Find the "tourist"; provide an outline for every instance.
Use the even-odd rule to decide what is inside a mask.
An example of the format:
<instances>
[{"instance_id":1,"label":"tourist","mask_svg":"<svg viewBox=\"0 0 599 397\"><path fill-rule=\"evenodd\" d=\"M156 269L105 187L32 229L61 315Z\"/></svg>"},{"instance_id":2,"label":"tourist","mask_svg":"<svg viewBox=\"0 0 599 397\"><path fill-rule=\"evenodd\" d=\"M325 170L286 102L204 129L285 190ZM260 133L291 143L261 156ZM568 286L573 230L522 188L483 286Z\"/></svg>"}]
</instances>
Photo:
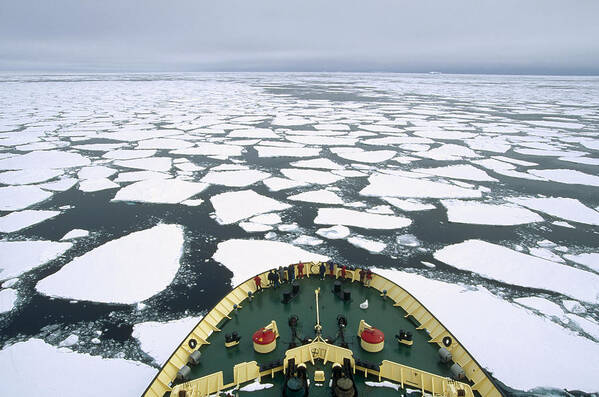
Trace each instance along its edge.
<instances>
[{"instance_id":1,"label":"tourist","mask_svg":"<svg viewBox=\"0 0 599 397\"><path fill-rule=\"evenodd\" d=\"M370 283L372 279L373 275L372 271L369 269L368 268L366 275L366 286L370 286Z\"/></svg>"},{"instance_id":2,"label":"tourist","mask_svg":"<svg viewBox=\"0 0 599 397\"><path fill-rule=\"evenodd\" d=\"M253 279L256 285L256 289L257 291L262 290L261 281L261 279L259 275L256 275Z\"/></svg>"},{"instance_id":3,"label":"tourist","mask_svg":"<svg viewBox=\"0 0 599 397\"><path fill-rule=\"evenodd\" d=\"M295 279L295 266L292 264L291 263L288 267L287 271L288 277L289 282L292 283Z\"/></svg>"},{"instance_id":4,"label":"tourist","mask_svg":"<svg viewBox=\"0 0 599 397\"><path fill-rule=\"evenodd\" d=\"M285 269L281 266L279 266L278 273L279 273L279 277L281 284L285 282L286 280L285 273Z\"/></svg>"},{"instance_id":5,"label":"tourist","mask_svg":"<svg viewBox=\"0 0 599 397\"><path fill-rule=\"evenodd\" d=\"M303 274L304 264L300 261L297 266L298 266L298 278L303 278Z\"/></svg>"},{"instance_id":6,"label":"tourist","mask_svg":"<svg viewBox=\"0 0 599 397\"><path fill-rule=\"evenodd\" d=\"M326 267L324 262L321 262L320 265L319 272L321 280L325 279Z\"/></svg>"}]
</instances>

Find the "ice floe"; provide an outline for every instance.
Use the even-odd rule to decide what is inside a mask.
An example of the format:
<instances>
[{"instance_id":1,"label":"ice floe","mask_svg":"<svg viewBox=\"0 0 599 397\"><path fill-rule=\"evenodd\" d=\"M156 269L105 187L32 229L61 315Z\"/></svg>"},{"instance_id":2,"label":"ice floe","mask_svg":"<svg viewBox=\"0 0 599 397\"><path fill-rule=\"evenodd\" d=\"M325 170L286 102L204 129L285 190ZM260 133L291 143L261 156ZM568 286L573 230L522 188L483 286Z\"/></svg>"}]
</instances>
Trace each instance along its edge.
<instances>
[{"instance_id":1,"label":"ice floe","mask_svg":"<svg viewBox=\"0 0 599 397\"><path fill-rule=\"evenodd\" d=\"M69 347L75 345L79 342L79 338L77 335L73 334L70 335L59 343L59 347Z\"/></svg>"},{"instance_id":2,"label":"ice floe","mask_svg":"<svg viewBox=\"0 0 599 397\"><path fill-rule=\"evenodd\" d=\"M338 195L331 191L325 190L320 190L316 191L311 191L298 194L294 195L288 197L289 200L298 201L318 203L329 204L343 204L343 201Z\"/></svg>"},{"instance_id":3,"label":"ice floe","mask_svg":"<svg viewBox=\"0 0 599 397\"><path fill-rule=\"evenodd\" d=\"M576 170L562 169L532 169L527 172L533 175L552 181L567 184L576 184L594 186L599 186L599 176L587 174Z\"/></svg>"},{"instance_id":4,"label":"ice floe","mask_svg":"<svg viewBox=\"0 0 599 397\"><path fill-rule=\"evenodd\" d=\"M152 357L157 364L162 365L181 342L191 331L203 317L186 317L180 319L164 322L150 321L136 324L133 326L132 337L138 340L142 350Z\"/></svg>"},{"instance_id":5,"label":"ice floe","mask_svg":"<svg viewBox=\"0 0 599 397\"><path fill-rule=\"evenodd\" d=\"M286 139L292 142L299 143L307 145L324 146L354 146L357 141L357 138L348 137L326 136L319 135L315 136L303 135L305 136L287 135Z\"/></svg>"},{"instance_id":6,"label":"ice floe","mask_svg":"<svg viewBox=\"0 0 599 397\"><path fill-rule=\"evenodd\" d=\"M179 149L171 151L172 154L182 155L199 156L221 156L225 158L232 157L240 156L243 151L243 147L234 145L212 143L210 142L202 142L193 147L183 149Z\"/></svg>"},{"instance_id":7,"label":"ice floe","mask_svg":"<svg viewBox=\"0 0 599 397\"><path fill-rule=\"evenodd\" d=\"M578 315L569 313L564 315L569 319L576 324L576 326L584 332L588 334L595 339L599 341L599 324L589 318L582 317Z\"/></svg>"},{"instance_id":8,"label":"ice floe","mask_svg":"<svg viewBox=\"0 0 599 397\"><path fill-rule=\"evenodd\" d=\"M74 259L55 273L39 281L36 286L37 291L48 296L109 303L133 304L147 299L165 289L173 280L178 270L183 244L183 227L176 225L161 224L152 228L132 233L108 242Z\"/></svg>"},{"instance_id":9,"label":"ice floe","mask_svg":"<svg viewBox=\"0 0 599 397\"><path fill-rule=\"evenodd\" d=\"M0 173L0 183L10 185L25 185L35 183L44 182L59 176L62 175L62 171L53 169L48 169L41 168L37 169L30 169L11 171Z\"/></svg>"},{"instance_id":10,"label":"ice floe","mask_svg":"<svg viewBox=\"0 0 599 397\"><path fill-rule=\"evenodd\" d=\"M564 255L564 258L571 261L584 266L597 272L599 272L599 253L581 253L583 254L574 255L568 254Z\"/></svg>"},{"instance_id":11,"label":"ice floe","mask_svg":"<svg viewBox=\"0 0 599 397\"><path fill-rule=\"evenodd\" d=\"M445 144L441 146L427 151L419 152L415 152L414 155L422 157L440 161L454 161L461 160L465 158L474 158L481 157L475 152L469 148L461 145L449 144Z\"/></svg>"},{"instance_id":12,"label":"ice floe","mask_svg":"<svg viewBox=\"0 0 599 397\"><path fill-rule=\"evenodd\" d=\"M395 207L407 212L420 211L431 210L436 208L434 205L422 202L418 200L412 199L401 199L390 197L383 197L384 200Z\"/></svg>"},{"instance_id":13,"label":"ice floe","mask_svg":"<svg viewBox=\"0 0 599 397\"><path fill-rule=\"evenodd\" d=\"M544 219L536 213L529 210L513 204L492 204L475 201L465 200L442 200L441 202L447 210L447 214L449 222L473 224L498 225L515 225L540 222Z\"/></svg>"},{"instance_id":14,"label":"ice floe","mask_svg":"<svg viewBox=\"0 0 599 397\"><path fill-rule=\"evenodd\" d=\"M544 298L531 296L532 297L526 297L518 298L514 299L514 302L529 308L536 310L545 315L551 317L563 318L564 314L565 314L562 308L558 305Z\"/></svg>"},{"instance_id":15,"label":"ice floe","mask_svg":"<svg viewBox=\"0 0 599 397\"><path fill-rule=\"evenodd\" d=\"M0 263L2 263L0 270L0 280L3 280L19 276L28 271L44 264L58 257L71 247L72 243L64 242L40 241L0 241Z\"/></svg>"},{"instance_id":16,"label":"ice floe","mask_svg":"<svg viewBox=\"0 0 599 397\"><path fill-rule=\"evenodd\" d=\"M114 164L121 167L161 172L165 172L170 170L172 166L172 162L171 158L165 157L150 157L152 158L147 158L127 160L123 160L115 161Z\"/></svg>"},{"instance_id":17,"label":"ice floe","mask_svg":"<svg viewBox=\"0 0 599 397\"><path fill-rule=\"evenodd\" d=\"M531 255L541 258L549 260L554 262L558 262L563 263L564 261L560 256L554 253L549 249L547 248L536 247L532 247L528 249L528 250Z\"/></svg>"},{"instance_id":18,"label":"ice floe","mask_svg":"<svg viewBox=\"0 0 599 397\"><path fill-rule=\"evenodd\" d=\"M64 178L57 181L49 182L41 184L37 186L46 190L55 191L64 191L68 190L74 186L78 181L76 178Z\"/></svg>"},{"instance_id":19,"label":"ice floe","mask_svg":"<svg viewBox=\"0 0 599 397\"><path fill-rule=\"evenodd\" d=\"M258 156L262 158L267 157L315 157L319 155L321 150L320 148L302 148L304 147L296 148L281 147L267 146L255 146L254 149L258 152Z\"/></svg>"},{"instance_id":20,"label":"ice floe","mask_svg":"<svg viewBox=\"0 0 599 397\"><path fill-rule=\"evenodd\" d=\"M39 339L30 339L5 347L0 352L0 366L5 370L4 375L11 380L3 386L4 393L8 395L16 395L23 392L25 386L28 393L34 395L73 397L80 396L83 390L85 395L90 397L110 395L115 396L123 396L142 395L148 383L156 373L156 369L141 363L122 359L107 359L97 356L75 352L67 348L58 348L48 344ZM42 366L44 370L33 375L30 372L32 361ZM98 387L99 379L109 380L104 382Z\"/></svg>"},{"instance_id":21,"label":"ice floe","mask_svg":"<svg viewBox=\"0 0 599 397\"><path fill-rule=\"evenodd\" d=\"M293 240L292 243L295 245L301 245L314 246L319 245L323 243L323 240L319 239L318 238L306 235L302 235Z\"/></svg>"},{"instance_id":22,"label":"ice floe","mask_svg":"<svg viewBox=\"0 0 599 397\"><path fill-rule=\"evenodd\" d=\"M369 185L360 191L361 195L367 196L384 197L389 196L394 197L417 198L477 198L482 196L481 191L473 189L469 189L449 184L426 180L405 177L394 175L375 174L369 177Z\"/></svg>"},{"instance_id":23,"label":"ice floe","mask_svg":"<svg viewBox=\"0 0 599 397\"><path fill-rule=\"evenodd\" d=\"M585 307L581 305L578 301L567 299L561 301L566 310L572 313L581 314L587 313Z\"/></svg>"},{"instance_id":24,"label":"ice floe","mask_svg":"<svg viewBox=\"0 0 599 397\"><path fill-rule=\"evenodd\" d=\"M146 158L151 157L156 154L156 150L138 150L120 149L105 153L102 157L107 159L118 160L124 160Z\"/></svg>"},{"instance_id":25,"label":"ice floe","mask_svg":"<svg viewBox=\"0 0 599 397\"><path fill-rule=\"evenodd\" d=\"M150 179L137 182L122 188L118 191L112 201L127 201L140 202L161 203L174 204L179 203L192 197L206 189L209 185L202 183L190 182L177 179Z\"/></svg>"},{"instance_id":26,"label":"ice floe","mask_svg":"<svg viewBox=\"0 0 599 397\"><path fill-rule=\"evenodd\" d=\"M201 180L202 182L212 184L222 185L232 187L241 187L248 186L267 178L271 175L268 173L256 170L237 170L235 171L209 171Z\"/></svg>"},{"instance_id":27,"label":"ice floe","mask_svg":"<svg viewBox=\"0 0 599 397\"><path fill-rule=\"evenodd\" d=\"M481 240L467 240L463 242L447 246L435 252L434 258L456 268L477 273L484 277L518 286L542 289L559 293L577 299L592 303L599 303L599 276L593 273L518 252L503 246L486 242Z\"/></svg>"},{"instance_id":28,"label":"ice floe","mask_svg":"<svg viewBox=\"0 0 599 397\"><path fill-rule=\"evenodd\" d=\"M307 182L302 182L289 179L285 178L276 177L272 177L262 181L267 187L271 191L276 191L285 190L297 187L309 185Z\"/></svg>"},{"instance_id":29,"label":"ice floe","mask_svg":"<svg viewBox=\"0 0 599 397\"><path fill-rule=\"evenodd\" d=\"M359 227L369 229L397 229L409 226L412 222L410 219L398 216L373 214L342 208L320 208L314 222L316 224L342 225Z\"/></svg>"},{"instance_id":30,"label":"ice floe","mask_svg":"<svg viewBox=\"0 0 599 397\"><path fill-rule=\"evenodd\" d=\"M299 231L300 228L298 224L294 222L295 223L281 224L276 228L280 231L287 232L295 232Z\"/></svg>"},{"instance_id":31,"label":"ice floe","mask_svg":"<svg viewBox=\"0 0 599 397\"><path fill-rule=\"evenodd\" d=\"M269 214L264 214L255 216L249 219L249 221L253 222L267 225L271 225L278 224L282 222L281 218L278 214L274 213L267 213Z\"/></svg>"},{"instance_id":32,"label":"ice floe","mask_svg":"<svg viewBox=\"0 0 599 397\"><path fill-rule=\"evenodd\" d=\"M421 245L420 241L418 239L415 235L411 234L404 234L397 236L396 239L397 244L404 246L411 247L417 247Z\"/></svg>"},{"instance_id":33,"label":"ice floe","mask_svg":"<svg viewBox=\"0 0 599 397\"><path fill-rule=\"evenodd\" d=\"M353 236L346 239L348 242L356 247L364 249L372 253L379 253L383 251L386 247L385 243L372 240L362 237L357 236Z\"/></svg>"},{"instance_id":34,"label":"ice floe","mask_svg":"<svg viewBox=\"0 0 599 397\"><path fill-rule=\"evenodd\" d=\"M274 241L232 239L218 244L217 249L213 257L214 260L221 263L233 272L233 277L230 283L235 286L247 280L256 274L263 271L280 266L287 266L291 263L315 261L325 261L329 259L328 257L310 252L286 243Z\"/></svg>"},{"instance_id":35,"label":"ice floe","mask_svg":"<svg viewBox=\"0 0 599 397\"><path fill-rule=\"evenodd\" d=\"M328 239L344 239L349 236L350 232L349 228L345 226L339 225L335 225L328 228L321 228L316 231L316 235L317 234Z\"/></svg>"},{"instance_id":36,"label":"ice floe","mask_svg":"<svg viewBox=\"0 0 599 397\"><path fill-rule=\"evenodd\" d=\"M380 163L388 160L392 158L396 155L396 152L391 150L384 150L368 151L361 150L357 151L337 151L336 155L347 160L360 162L365 163Z\"/></svg>"},{"instance_id":37,"label":"ice floe","mask_svg":"<svg viewBox=\"0 0 599 397\"><path fill-rule=\"evenodd\" d=\"M455 165L433 168L422 168L414 169L413 172L445 177L457 179L477 181L489 181L494 182L498 180L491 177L484 171L471 165L466 165L463 164L459 165Z\"/></svg>"},{"instance_id":38,"label":"ice floe","mask_svg":"<svg viewBox=\"0 0 599 397\"><path fill-rule=\"evenodd\" d=\"M264 139L273 138L278 138L279 136L274 132L270 129L260 128L251 128L245 129L234 130L229 133L227 137L234 138L266 138Z\"/></svg>"},{"instance_id":39,"label":"ice floe","mask_svg":"<svg viewBox=\"0 0 599 397\"><path fill-rule=\"evenodd\" d=\"M32 210L22 210L24 211L13 212L0 218L0 232L5 233L11 233L34 225L55 217L60 214L60 211Z\"/></svg>"},{"instance_id":40,"label":"ice floe","mask_svg":"<svg viewBox=\"0 0 599 397\"><path fill-rule=\"evenodd\" d=\"M8 288L0 290L0 314L10 311L14 308L16 302L18 297L17 291L11 288Z\"/></svg>"},{"instance_id":41,"label":"ice floe","mask_svg":"<svg viewBox=\"0 0 599 397\"><path fill-rule=\"evenodd\" d=\"M139 142L137 152L140 149L158 149L165 150L184 149L193 146L193 143L184 140L169 138L158 138L154 139L150 139Z\"/></svg>"},{"instance_id":42,"label":"ice floe","mask_svg":"<svg viewBox=\"0 0 599 397\"><path fill-rule=\"evenodd\" d=\"M132 171L130 172L122 172L117 175L117 177L112 181L121 183L124 182L135 182L143 180L152 179L168 179L173 177L167 173L152 171Z\"/></svg>"},{"instance_id":43,"label":"ice floe","mask_svg":"<svg viewBox=\"0 0 599 397\"><path fill-rule=\"evenodd\" d=\"M245 191L228 192L222 193L211 197L210 201L215 210L216 218L220 224L231 224L255 215L291 208L291 205L283 203L271 198L259 194L251 190L243 190Z\"/></svg>"},{"instance_id":44,"label":"ice floe","mask_svg":"<svg viewBox=\"0 0 599 397\"><path fill-rule=\"evenodd\" d=\"M102 166L90 166L88 167L84 167L80 169L77 175L79 179L92 179L107 178L115 174L118 171L110 167Z\"/></svg>"},{"instance_id":45,"label":"ice floe","mask_svg":"<svg viewBox=\"0 0 599 397\"><path fill-rule=\"evenodd\" d=\"M332 184L344 178L326 171L322 171L307 169L282 169L281 173L288 178L294 180L305 183L316 184Z\"/></svg>"},{"instance_id":46,"label":"ice floe","mask_svg":"<svg viewBox=\"0 0 599 397\"><path fill-rule=\"evenodd\" d=\"M106 178L98 178L96 179L90 179L82 180L79 184L79 189L84 192L92 192L110 189L117 188L121 186Z\"/></svg>"},{"instance_id":47,"label":"ice floe","mask_svg":"<svg viewBox=\"0 0 599 397\"><path fill-rule=\"evenodd\" d=\"M127 145L126 143L109 143L107 144L91 144L77 145L71 146L71 148L79 150L88 151L99 151L103 152L110 151L120 148Z\"/></svg>"},{"instance_id":48,"label":"ice floe","mask_svg":"<svg viewBox=\"0 0 599 397\"><path fill-rule=\"evenodd\" d=\"M4 159L0 159L0 170L39 169L37 168L52 169L62 169L82 166L86 166L90 164L90 160L80 154L57 150L55 151L42 151L30 152L23 155L19 155Z\"/></svg>"},{"instance_id":49,"label":"ice floe","mask_svg":"<svg viewBox=\"0 0 599 397\"><path fill-rule=\"evenodd\" d=\"M505 199L533 210L543 212L549 215L570 221L593 225L599 225L599 212L586 206L576 199L559 197L536 198L532 197L515 197Z\"/></svg>"},{"instance_id":50,"label":"ice floe","mask_svg":"<svg viewBox=\"0 0 599 397\"><path fill-rule=\"evenodd\" d=\"M43 201L51 197L52 193L43 190L36 186L7 186L5 187L0 187L0 211L7 211L20 210L26 208Z\"/></svg>"},{"instance_id":51,"label":"ice floe","mask_svg":"<svg viewBox=\"0 0 599 397\"><path fill-rule=\"evenodd\" d=\"M319 159L306 160L302 160L290 163L290 165L294 167L305 168L325 169L334 170L340 170L344 167L328 159L324 158L317 158Z\"/></svg>"},{"instance_id":52,"label":"ice floe","mask_svg":"<svg viewBox=\"0 0 599 397\"><path fill-rule=\"evenodd\" d=\"M82 229L73 229L63 236L60 240L63 241L71 240L79 238L88 236L89 235L89 231Z\"/></svg>"},{"instance_id":53,"label":"ice floe","mask_svg":"<svg viewBox=\"0 0 599 397\"><path fill-rule=\"evenodd\" d=\"M269 231L273 229L273 227L269 225L252 222L240 222L239 225L243 230L249 233Z\"/></svg>"},{"instance_id":54,"label":"ice floe","mask_svg":"<svg viewBox=\"0 0 599 397\"><path fill-rule=\"evenodd\" d=\"M377 269L376 272L394 281L411 293L436 316L469 351L483 367L492 372L495 377L514 389L529 390L539 386L594 391L599 390L599 381L595 375L599 370L599 361L592 359L599 355L599 344L578 336L559 325L542 317L531 315L528 310L503 300L482 287L467 289L463 286L428 279L422 276L393 270ZM460 308L464 317L477 319L477 326L473 327L460 316L456 316L453 312L456 307ZM536 363L525 371L513 362L523 363L527 362ZM570 364L566 366L555 366L555 356ZM489 344L488 340L508 340L512 343ZM549 344L552 349L545 349Z\"/></svg>"}]
</instances>

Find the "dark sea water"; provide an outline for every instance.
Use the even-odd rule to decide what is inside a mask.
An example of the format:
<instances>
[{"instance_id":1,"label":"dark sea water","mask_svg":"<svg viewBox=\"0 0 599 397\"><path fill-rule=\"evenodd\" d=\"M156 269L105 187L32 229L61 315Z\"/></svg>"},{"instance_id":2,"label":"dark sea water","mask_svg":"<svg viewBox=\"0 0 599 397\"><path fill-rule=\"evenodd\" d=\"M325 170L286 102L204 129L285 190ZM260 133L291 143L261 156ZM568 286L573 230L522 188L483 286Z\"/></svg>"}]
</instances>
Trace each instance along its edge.
<instances>
[{"instance_id":1,"label":"dark sea water","mask_svg":"<svg viewBox=\"0 0 599 397\"><path fill-rule=\"evenodd\" d=\"M28 208L61 211L60 215L39 224L0 236L3 241L43 240L58 241L72 229L87 229L91 235L73 241L73 247L57 258L19 276L13 288L19 294L13 309L0 315L0 347L36 337L54 345L75 333L81 341L70 349L95 355L130 359L157 366L131 335L134 325L147 321L166 321L206 313L231 287L232 271L212 258L220 242L236 239L265 239L265 233L248 233L236 223L224 225L216 222L211 197L224 192L248 189L293 206L278 212L284 224L296 223L300 228L287 233L275 227L266 238L291 244L301 235L323 239L322 244L301 248L332 257L338 262L409 271L453 284L483 287L508 303L522 297L539 296L569 312L563 301L574 299L581 308L578 314L597 326L586 328L567 317L554 317L532 310L529 316L541 316L589 341L599 344L599 301L587 302L546 289L516 285L457 268L432 257L438 249L470 239L479 239L525 253L544 239L554 243L547 248L565 266L584 270L595 277L599 274L599 262L590 267L564 258L563 254L599 253L599 224L583 223L537 211L543 221L509 226L451 222L439 198L422 198L420 202L435 205L432 210L405 212L380 198L360 195L360 191L369 185L368 175L465 164L474 166L498 181L479 181L436 175L423 176L432 181L467 183L466 189L484 188L480 197L473 200L504 206L510 197L556 197L576 199L591 211L599 206L599 78L515 76L363 74L171 74L9 75L0 75L0 154L7 158L41 150L23 145L47 142L54 146L41 149L76 152L91 160L91 165L104 165L121 172L134 171L102 158L104 152L75 149L75 145L123 143L122 149L135 149L143 139L127 141L110 138L109 133L121 131L181 131L166 137L194 143L210 142L220 145L253 138L229 138L230 131L256 127L274 131L278 137L243 143L240 156L181 155L170 149L158 149L153 157L186 158L204 170L186 173L173 167L165 173L190 181L200 181L213 166L239 164L277 176L293 162L316 157L260 157L257 146L281 143L303 143L288 137L355 137L354 147L366 151L391 150L414 159L399 162L392 159L363 163L342 158L330 149L345 145L309 143L305 146L322 149L317 157L329 159L349 170L363 171L365 177L347 177L332 184L302 186L273 192L260 181L242 188L212 184L193 198L205 200L200 206L112 201L119 188L83 193L76 185ZM163 223L183 225L185 238L180 268L172 283L143 303L148 307L46 297L35 290L36 284L79 256L110 241ZM314 224L319 208L341 206L288 200L289 195L330 188L346 203L361 201L363 207L351 208L362 212L385 204L387 213L411 219L409 227L389 230L349 226L352 234L387 245L380 254L352 245L347 239L326 239L315 232L330 225ZM568 182L508 176L471 162L501 156L536 164L532 166L515 165L513 169L531 176L528 170L575 170L588 176L573 175ZM478 157L429 158L421 153L449 144L470 148ZM398 136L425 137L431 140L418 150L404 144L367 144L366 140ZM274 125L272 120L291 116L306 119L304 125ZM369 125L383 125L394 130L373 132L371 136L354 134ZM345 125L319 131L340 131L340 135L318 135L315 124ZM406 234L415 236L417 247L398 244L397 238ZM445 138L427 133L468 132L467 138ZM57 178L76 177L80 167L72 167ZM484 150L474 143L475 138L490 139ZM14 138L32 131L37 137L20 141ZM89 343L102 330L99 344ZM569 161L584 157L589 164ZM314 131L296 136L293 131ZM569 223L572 227L559 226L560 221ZM12 259L1 253L3 262ZM254 120L238 118L255 115Z\"/></svg>"}]
</instances>

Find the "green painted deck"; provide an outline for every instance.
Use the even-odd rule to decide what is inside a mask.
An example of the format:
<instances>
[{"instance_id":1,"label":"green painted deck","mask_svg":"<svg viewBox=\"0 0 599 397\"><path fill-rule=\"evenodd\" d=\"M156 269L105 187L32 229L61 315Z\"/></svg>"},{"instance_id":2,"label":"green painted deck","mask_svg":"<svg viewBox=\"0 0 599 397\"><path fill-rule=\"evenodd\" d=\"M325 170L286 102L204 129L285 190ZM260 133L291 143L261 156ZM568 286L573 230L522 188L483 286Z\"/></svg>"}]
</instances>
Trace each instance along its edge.
<instances>
[{"instance_id":1,"label":"green painted deck","mask_svg":"<svg viewBox=\"0 0 599 397\"><path fill-rule=\"evenodd\" d=\"M416 326L404 317L405 313L400 307L394 307L391 299L381 297L378 291L364 286L358 282L342 281L342 289L351 291L351 302L344 302L332 293L335 279L327 277L323 281L314 275L297 281L301 291L289 304L282 304L282 293L291 289L290 284L283 284L278 289L268 288L256 293L252 302L246 300L242 308L218 325L222 331L213 333L209 339L210 345L201 346L201 363L192 369L190 380L223 370L225 384L233 381L233 365L243 362L256 361L261 366L283 358L291 340L291 330L288 325L289 316L295 315L299 316L298 333L301 338L313 338L316 320L315 289L320 288L319 303L323 338L335 337L337 330L337 314L343 314L348 322L345 332L345 339L355 358L379 364L385 359L443 376L450 377L449 364L443 364L439 361L438 346L428 342L429 336L425 330L416 330ZM361 319L385 333L385 347L380 353L370 353L363 350L357 337L358 326ZM267 354L256 353L253 349L252 334L272 321L276 320L280 335L275 351ZM324 365L318 360L314 366L307 362L309 376L311 380L310 396L330 395L328 384L331 373L331 364ZM366 386L361 372L356 372L356 381L362 395L397 395L397 391L389 388L373 387ZM263 383L274 383L275 387L260 391L260 395L279 395L284 377L280 372L273 380L269 377L263 378ZM414 344L410 347L398 343L395 336L401 329L412 332ZM242 337L239 345L229 348L224 347L225 335L235 331ZM324 387L315 386L313 379L314 369L325 368L326 381ZM370 304L365 311L358 306L367 299ZM259 392L249 393L240 392L240 395L255 395ZM379 380L373 377L371 381Z\"/></svg>"}]
</instances>

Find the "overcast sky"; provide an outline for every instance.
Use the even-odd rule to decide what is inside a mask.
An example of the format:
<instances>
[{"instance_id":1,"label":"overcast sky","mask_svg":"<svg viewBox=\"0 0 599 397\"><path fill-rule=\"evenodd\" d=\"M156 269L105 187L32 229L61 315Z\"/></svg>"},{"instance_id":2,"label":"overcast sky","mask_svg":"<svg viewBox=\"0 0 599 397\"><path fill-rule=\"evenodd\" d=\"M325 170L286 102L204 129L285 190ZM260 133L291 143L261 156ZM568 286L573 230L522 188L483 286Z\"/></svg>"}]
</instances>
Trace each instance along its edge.
<instances>
[{"instance_id":1,"label":"overcast sky","mask_svg":"<svg viewBox=\"0 0 599 397\"><path fill-rule=\"evenodd\" d=\"M65 0L0 0L0 70L49 71L202 71L207 70L238 71L360 71L494 73L599 74L599 0L454 0L423 1L418 0Z\"/></svg>"}]
</instances>

